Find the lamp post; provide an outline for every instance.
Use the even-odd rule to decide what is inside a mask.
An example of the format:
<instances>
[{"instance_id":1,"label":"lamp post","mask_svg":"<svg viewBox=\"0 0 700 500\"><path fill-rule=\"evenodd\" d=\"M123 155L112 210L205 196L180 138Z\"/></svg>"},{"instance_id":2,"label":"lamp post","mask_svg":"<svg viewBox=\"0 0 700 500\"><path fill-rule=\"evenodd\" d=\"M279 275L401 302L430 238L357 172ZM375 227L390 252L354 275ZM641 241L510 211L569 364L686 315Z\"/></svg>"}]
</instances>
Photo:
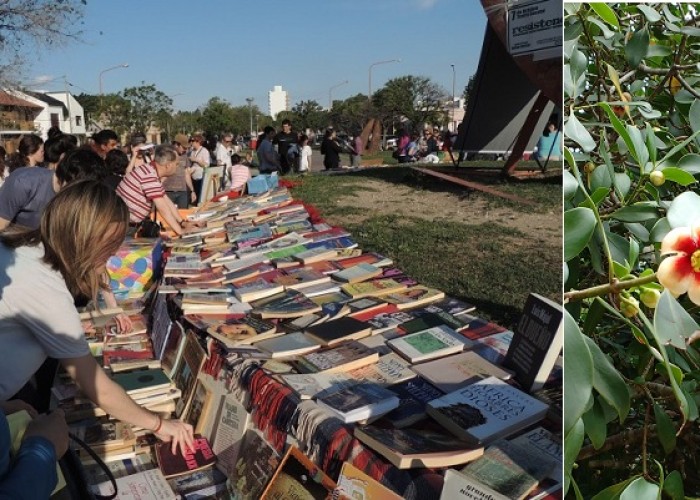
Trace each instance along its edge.
<instances>
[{"instance_id":1,"label":"lamp post","mask_svg":"<svg viewBox=\"0 0 700 500\"><path fill-rule=\"evenodd\" d=\"M455 83L456 79L455 64L450 64L453 73L452 84L452 94L451 119L453 127L452 128L452 132L456 132L455 113Z\"/></svg>"},{"instance_id":2,"label":"lamp post","mask_svg":"<svg viewBox=\"0 0 700 500\"><path fill-rule=\"evenodd\" d=\"M123 63L100 71L99 76L99 88L100 100L100 104L102 104L103 88L103 74L106 72L116 69L129 67L128 63Z\"/></svg>"},{"instance_id":3,"label":"lamp post","mask_svg":"<svg viewBox=\"0 0 700 500\"><path fill-rule=\"evenodd\" d=\"M332 102L333 104L332 97L332 91L337 88L348 83L348 80L346 80L331 87L330 86L329 93L329 108L328 106L329 111L332 110Z\"/></svg>"},{"instance_id":4,"label":"lamp post","mask_svg":"<svg viewBox=\"0 0 700 500\"><path fill-rule=\"evenodd\" d=\"M250 132L251 138L252 140L254 134L253 131L253 123L252 104L254 100L251 96L251 98L247 98L245 99L247 103L249 108L250 122Z\"/></svg>"},{"instance_id":5,"label":"lamp post","mask_svg":"<svg viewBox=\"0 0 700 500\"><path fill-rule=\"evenodd\" d=\"M372 63L369 67L368 76L368 99L371 103L372 89L372 68L378 65L391 63L398 62L402 61L399 59L394 59L390 60L380 61Z\"/></svg>"}]
</instances>

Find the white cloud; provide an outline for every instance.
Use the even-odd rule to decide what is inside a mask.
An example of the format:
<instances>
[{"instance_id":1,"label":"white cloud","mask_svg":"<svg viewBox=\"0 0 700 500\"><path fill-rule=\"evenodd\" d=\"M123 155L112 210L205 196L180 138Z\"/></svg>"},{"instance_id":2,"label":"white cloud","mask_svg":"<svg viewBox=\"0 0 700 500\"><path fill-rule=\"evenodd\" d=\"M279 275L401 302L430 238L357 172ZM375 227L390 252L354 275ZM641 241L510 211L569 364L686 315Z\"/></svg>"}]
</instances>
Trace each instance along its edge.
<instances>
[{"instance_id":1,"label":"white cloud","mask_svg":"<svg viewBox=\"0 0 700 500\"><path fill-rule=\"evenodd\" d=\"M55 79L52 75L39 75L34 78L34 84L40 84L47 83Z\"/></svg>"},{"instance_id":2,"label":"white cloud","mask_svg":"<svg viewBox=\"0 0 700 500\"><path fill-rule=\"evenodd\" d=\"M416 0L417 5L420 9L425 10L430 9L435 6L435 4L439 1L437 0Z\"/></svg>"}]
</instances>

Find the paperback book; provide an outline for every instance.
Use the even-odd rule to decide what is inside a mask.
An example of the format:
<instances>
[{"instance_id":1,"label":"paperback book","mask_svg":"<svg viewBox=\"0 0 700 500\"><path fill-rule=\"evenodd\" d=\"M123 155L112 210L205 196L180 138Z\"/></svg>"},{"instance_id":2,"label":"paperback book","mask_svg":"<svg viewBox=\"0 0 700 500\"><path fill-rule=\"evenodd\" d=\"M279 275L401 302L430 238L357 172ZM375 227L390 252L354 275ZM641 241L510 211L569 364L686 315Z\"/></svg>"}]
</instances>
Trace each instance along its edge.
<instances>
[{"instance_id":1,"label":"paperback book","mask_svg":"<svg viewBox=\"0 0 700 500\"><path fill-rule=\"evenodd\" d=\"M406 286L392 279L381 279L383 280L378 280L356 283L349 283L342 286L340 290L354 298L359 298L371 296L384 296L404 290Z\"/></svg>"},{"instance_id":2,"label":"paperback book","mask_svg":"<svg viewBox=\"0 0 700 500\"><path fill-rule=\"evenodd\" d=\"M402 291L394 292L382 296L385 301L395 304L400 309L409 309L433 302L443 299L445 295L443 291L419 285L413 286Z\"/></svg>"},{"instance_id":3,"label":"paperback book","mask_svg":"<svg viewBox=\"0 0 700 500\"><path fill-rule=\"evenodd\" d=\"M333 498L343 498L363 500L379 499L386 500L402 500L402 497L384 486L380 483L354 466L349 462L344 462L340 472Z\"/></svg>"},{"instance_id":4,"label":"paperback book","mask_svg":"<svg viewBox=\"0 0 700 500\"><path fill-rule=\"evenodd\" d=\"M168 442L164 442L158 443L155 447L155 451L159 467L166 479L214 466L216 461L216 457L211 448L209 441L204 437L200 435L195 435L193 449L186 450L184 456L178 448L174 454L172 451L172 444Z\"/></svg>"},{"instance_id":5,"label":"paperback book","mask_svg":"<svg viewBox=\"0 0 700 500\"><path fill-rule=\"evenodd\" d=\"M271 358L276 358L296 356L317 350L322 347L311 339L302 332L295 332L276 337L271 339L260 341L254 345L259 349L268 353Z\"/></svg>"},{"instance_id":6,"label":"paperback book","mask_svg":"<svg viewBox=\"0 0 700 500\"><path fill-rule=\"evenodd\" d=\"M278 499L290 499L325 500L330 497L336 486L335 482L331 479L317 466L295 446L290 446L275 473L260 498L269 500Z\"/></svg>"},{"instance_id":7,"label":"paperback book","mask_svg":"<svg viewBox=\"0 0 700 500\"><path fill-rule=\"evenodd\" d=\"M316 313L321 311L321 306L305 296L303 293L293 290L288 290L282 293L263 300L257 301L251 304L253 314L259 315L262 319L271 318L295 318L310 314Z\"/></svg>"},{"instance_id":8,"label":"paperback book","mask_svg":"<svg viewBox=\"0 0 700 500\"><path fill-rule=\"evenodd\" d=\"M250 420L250 415L236 397L230 394L225 394L221 398L218 408L212 433L212 448L218 459L216 467L228 476L235 474L235 466L241 447L243 438Z\"/></svg>"},{"instance_id":9,"label":"paperback book","mask_svg":"<svg viewBox=\"0 0 700 500\"><path fill-rule=\"evenodd\" d=\"M379 355L374 351L356 341L349 341L334 347L323 349L300 356L296 363L298 368L301 373L334 373L343 372L365 366L374 363L379 359Z\"/></svg>"},{"instance_id":10,"label":"paperback book","mask_svg":"<svg viewBox=\"0 0 700 500\"><path fill-rule=\"evenodd\" d=\"M345 373L327 373L292 374L285 374L280 376L283 382L291 388L302 400L306 400L326 396L345 388L349 387L358 383L358 380Z\"/></svg>"},{"instance_id":11,"label":"paperback book","mask_svg":"<svg viewBox=\"0 0 700 500\"><path fill-rule=\"evenodd\" d=\"M230 477L228 488L232 498L255 499L260 498L264 489L279 465L280 457L273 447L256 431L252 429L248 429L245 434L234 472Z\"/></svg>"},{"instance_id":12,"label":"paperback book","mask_svg":"<svg viewBox=\"0 0 700 500\"><path fill-rule=\"evenodd\" d=\"M341 342L349 340L356 340L371 335L372 329L370 325L350 317L342 317L335 320L307 327L305 333L320 344L326 346L333 346Z\"/></svg>"},{"instance_id":13,"label":"paperback book","mask_svg":"<svg viewBox=\"0 0 700 500\"><path fill-rule=\"evenodd\" d=\"M396 338L388 341L386 344L412 363L418 363L460 352L466 348L471 347L471 343L467 344L468 340L460 337L458 333L446 326L440 325L415 333Z\"/></svg>"},{"instance_id":14,"label":"paperback book","mask_svg":"<svg viewBox=\"0 0 700 500\"><path fill-rule=\"evenodd\" d=\"M502 380L508 380L512 378L512 372L503 369L491 363L472 351L468 351L414 366L413 369L433 385L444 392L449 393L490 376L494 376Z\"/></svg>"},{"instance_id":15,"label":"paperback book","mask_svg":"<svg viewBox=\"0 0 700 500\"><path fill-rule=\"evenodd\" d=\"M377 362L348 372L348 374L356 380L372 383L383 386L388 386L408 380L416 376L416 373L411 369L411 365L405 360L393 352L381 356Z\"/></svg>"},{"instance_id":16,"label":"paperback book","mask_svg":"<svg viewBox=\"0 0 700 500\"><path fill-rule=\"evenodd\" d=\"M360 383L326 396L317 399L318 405L328 410L345 423L357 422L380 416L396 408L399 403L398 397L392 392L378 385L369 383Z\"/></svg>"},{"instance_id":17,"label":"paperback book","mask_svg":"<svg viewBox=\"0 0 700 500\"><path fill-rule=\"evenodd\" d=\"M235 347L244 344L249 344L270 338L282 334L277 332L277 328L275 324L252 316L246 316L239 319L231 319L208 328L207 333L221 342L227 347Z\"/></svg>"},{"instance_id":18,"label":"paperback book","mask_svg":"<svg viewBox=\"0 0 700 500\"><path fill-rule=\"evenodd\" d=\"M546 478L540 480L535 490L528 495L528 498L534 500L543 498L562 489L562 479L563 475L562 466L563 449L561 439L556 438L552 433L541 427L537 427L511 440L512 443L517 445L521 448L530 449L535 453L539 452L548 457L555 465L549 473Z\"/></svg>"},{"instance_id":19,"label":"paperback book","mask_svg":"<svg viewBox=\"0 0 700 500\"><path fill-rule=\"evenodd\" d=\"M114 500L137 500L141 499L158 500L176 500L177 496L168 483L162 472L158 469L150 469L122 477L116 479L117 487L117 494ZM94 486L93 491L97 494L107 496L115 494L111 481L107 481Z\"/></svg>"},{"instance_id":20,"label":"paperback book","mask_svg":"<svg viewBox=\"0 0 700 500\"><path fill-rule=\"evenodd\" d=\"M385 415L384 419L390 423L394 428L402 428L410 426L417 422L426 418L426 407L427 403L435 399L442 397L444 393L434 387L424 379L418 376L387 388L399 397L399 406L394 410Z\"/></svg>"}]
</instances>

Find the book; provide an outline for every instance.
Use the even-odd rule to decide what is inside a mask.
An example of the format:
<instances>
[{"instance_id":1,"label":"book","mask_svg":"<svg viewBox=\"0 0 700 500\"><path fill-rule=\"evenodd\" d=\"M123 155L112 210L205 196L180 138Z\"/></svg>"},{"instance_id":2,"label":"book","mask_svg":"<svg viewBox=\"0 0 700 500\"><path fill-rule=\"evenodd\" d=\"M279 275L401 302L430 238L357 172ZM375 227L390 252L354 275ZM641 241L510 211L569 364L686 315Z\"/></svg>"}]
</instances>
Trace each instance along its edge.
<instances>
[{"instance_id":1,"label":"book","mask_svg":"<svg viewBox=\"0 0 700 500\"><path fill-rule=\"evenodd\" d=\"M384 307L387 303L383 300L379 298L375 297L367 297L348 301L347 304L350 310L350 315L353 316L359 313L366 313Z\"/></svg>"},{"instance_id":2,"label":"book","mask_svg":"<svg viewBox=\"0 0 700 500\"><path fill-rule=\"evenodd\" d=\"M261 497L262 492L279 465L280 461L280 456L275 450L256 430L248 429L245 433L234 472L230 477L228 488L231 498L257 499Z\"/></svg>"},{"instance_id":3,"label":"book","mask_svg":"<svg viewBox=\"0 0 700 500\"><path fill-rule=\"evenodd\" d=\"M162 472L158 469L150 469L122 477L116 479L117 487L117 494L114 500L176 500L177 496L168 483ZM113 486L110 481L106 481L95 486L94 492L101 495L114 495Z\"/></svg>"},{"instance_id":4,"label":"book","mask_svg":"<svg viewBox=\"0 0 700 500\"><path fill-rule=\"evenodd\" d=\"M156 466L152 461L150 454L141 453L132 458L110 461L105 464L114 477L118 478L155 468ZM83 470L85 474L86 481L89 486L94 486L109 480L109 478L101 466L96 463L83 464Z\"/></svg>"},{"instance_id":5,"label":"book","mask_svg":"<svg viewBox=\"0 0 700 500\"><path fill-rule=\"evenodd\" d=\"M547 387L534 392L532 395L536 398L549 406L547 414L547 419L557 426L561 427L563 415L563 398L562 385L559 384L552 387Z\"/></svg>"},{"instance_id":6,"label":"book","mask_svg":"<svg viewBox=\"0 0 700 500\"><path fill-rule=\"evenodd\" d=\"M398 326L404 333L408 334L416 332L440 325L445 325L458 332L466 327L466 322L442 310L429 306L424 309L410 311L417 317Z\"/></svg>"},{"instance_id":7,"label":"book","mask_svg":"<svg viewBox=\"0 0 700 500\"><path fill-rule=\"evenodd\" d=\"M533 448L530 443L524 446L505 440L500 440L487 448L482 457L466 465L460 472L466 476L507 497L516 500L522 500L544 479L551 473L561 459L555 461L542 453L538 448Z\"/></svg>"},{"instance_id":8,"label":"book","mask_svg":"<svg viewBox=\"0 0 700 500\"><path fill-rule=\"evenodd\" d=\"M131 396L136 396L143 393L161 389L168 389L172 386L172 382L162 369L148 369L130 372L114 374L112 377L113 381L119 385Z\"/></svg>"},{"instance_id":9,"label":"book","mask_svg":"<svg viewBox=\"0 0 700 500\"><path fill-rule=\"evenodd\" d=\"M440 500L455 500L459 499L464 500L510 500L508 496L503 495L454 469L448 469L445 473L445 479L442 491L440 496Z\"/></svg>"},{"instance_id":10,"label":"book","mask_svg":"<svg viewBox=\"0 0 700 500\"><path fill-rule=\"evenodd\" d=\"M173 381L177 387L182 391L182 396L177 403L176 416L179 418L185 414L189 406L195 387L197 378L206 357L206 352L199 342L196 334L192 331L187 331L180 362L178 364L173 376Z\"/></svg>"},{"instance_id":11,"label":"book","mask_svg":"<svg viewBox=\"0 0 700 500\"><path fill-rule=\"evenodd\" d=\"M406 286L392 279L384 279L380 280L371 281L356 283L349 283L342 286L340 290L354 298L358 298L372 296L383 296L404 290Z\"/></svg>"},{"instance_id":12,"label":"book","mask_svg":"<svg viewBox=\"0 0 700 500\"><path fill-rule=\"evenodd\" d=\"M335 261L336 266L340 269L345 269L361 263L368 263L380 267L385 267L393 264L392 260L379 254L372 252L364 253L356 256L340 259Z\"/></svg>"},{"instance_id":13,"label":"book","mask_svg":"<svg viewBox=\"0 0 700 500\"><path fill-rule=\"evenodd\" d=\"M375 334L384 332L395 328L402 324L415 318L413 314L407 311L396 311L394 312L381 312L375 316L367 320L367 323L371 325ZM392 304L391 306L396 306Z\"/></svg>"},{"instance_id":14,"label":"book","mask_svg":"<svg viewBox=\"0 0 700 500\"><path fill-rule=\"evenodd\" d=\"M356 340L368 336L372 333L372 329L370 325L350 317L342 317L332 321L310 326L304 330L307 335L320 344L326 346L332 346L347 340Z\"/></svg>"},{"instance_id":15,"label":"book","mask_svg":"<svg viewBox=\"0 0 700 500\"><path fill-rule=\"evenodd\" d=\"M256 343L255 346L259 349L268 353L273 358L296 356L319 349L321 346L308 337L302 332L294 332Z\"/></svg>"},{"instance_id":16,"label":"book","mask_svg":"<svg viewBox=\"0 0 700 500\"><path fill-rule=\"evenodd\" d=\"M402 500L403 498L354 466L349 462L344 462L340 472L333 498L343 498L363 500L381 499L384 500Z\"/></svg>"},{"instance_id":17,"label":"book","mask_svg":"<svg viewBox=\"0 0 700 500\"><path fill-rule=\"evenodd\" d=\"M195 500L224 498L228 499L228 494L226 491L226 486L227 476L215 468L209 468L178 476L168 480L171 487L183 500Z\"/></svg>"},{"instance_id":18,"label":"book","mask_svg":"<svg viewBox=\"0 0 700 500\"><path fill-rule=\"evenodd\" d=\"M436 387L446 393L452 392L477 381L490 376L494 376L502 380L508 380L512 378L512 373L489 362L474 352L469 351L414 366L413 370L419 374Z\"/></svg>"},{"instance_id":19,"label":"book","mask_svg":"<svg viewBox=\"0 0 700 500\"><path fill-rule=\"evenodd\" d=\"M114 421L89 421L71 425L70 429L73 434L87 444L95 451L101 453L114 450L131 447L136 444L136 437L131 425L122 422Z\"/></svg>"},{"instance_id":20,"label":"book","mask_svg":"<svg viewBox=\"0 0 700 500\"><path fill-rule=\"evenodd\" d=\"M305 265L320 261L329 260L337 256L337 252L335 248L327 248L323 246L309 249L294 254L293 257Z\"/></svg>"},{"instance_id":21,"label":"book","mask_svg":"<svg viewBox=\"0 0 700 500\"><path fill-rule=\"evenodd\" d=\"M543 498L562 489L562 476L563 478L562 464L563 450L561 440L556 438L552 433L542 427L538 427L510 440L521 448L532 449L533 453L540 453L549 458L555 465L549 473L546 478L540 480L538 485L535 490L527 496L532 500Z\"/></svg>"},{"instance_id":22,"label":"book","mask_svg":"<svg viewBox=\"0 0 700 500\"><path fill-rule=\"evenodd\" d=\"M249 302L271 296L280 293L284 291L284 287L278 284L269 282L264 279L259 278L241 285L233 286L233 292L238 299L244 302Z\"/></svg>"},{"instance_id":23,"label":"book","mask_svg":"<svg viewBox=\"0 0 700 500\"><path fill-rule=\"evenodd\" d=\"M324 500L328 499L336 486L335 482L330 478L295 446L290 446L260 498L269 500L280 499L291 499Z\"/></svg>"},{"instance_id":24,"label":"book","mask_svg":"<svg viewBox=\"0 0 700 500\"><path fill-rule=\"evenodd\" d=\"M397 407L399 403L398 397L392 392L378 385L369 383L359 383L334 393L317 399L318 405L326 409L345 423L362 421L385 414Z\"/></svg>"},{"instance_id":25,"label":"book","mask_svg":"<svg viewBox=\"0 0 700 500\"><path fill-rule=\"evenodd\" d=\"M303 400L311 399L328 395L358 383L358 379L352 377L345 373L324 373L292 374L284 374L280 376L283 382L293 390Z\"/></svg>"},{"instance_id":26,"label":"book","mask_svg":"<svg viewBox=\"0 0 700 500\"><path fill-rule=\"evenodd\" d=\"M155 452L159 467L166 479L214 466L216 461L216 457L209 442L205 437L196 434L194 437L194 445L192 450L186 450L184 456L179 448L173 453L172 448L172 444L168 442L161 442L155 445Z\"/></svg>"},{"instance_id":27,"label":"book","mask_svg":"<svg viewBox=\"0 0 700 500\"><path fill-rule=\"evenodd\" d=\"M165 344L164 345L161 360L161 367L169 378L173 379L174 373L181 358L185 342L185 337L184 330L181 323L176 321L172 324L170 333Z\"/></svg>"},{"instance_id":28,"label":"book","mask_svg":"<svg viewBox=\"0 0 700 500\"><path fill-rule=\"evenodd\" d=\"M301 292L293 290L289 290L282 293L259 301L255 301L252 305L252 313L259 316L263 319L270 318L295 318L321 311L321 306L307 297Z\"/></svg>"},{"instance_id":29,"label":"book","mask_svg":"<svg viewBox=\"0 0 700 500\"><path fill-rule=\"evenodd\" d=\"M426 409L428 414L456 436L477 444L487 445L496 440L510 436L530 425L535 424L544 417L547 411L547 405L515 388L495 377L488 377L430 402Z\"/></svg>"},{"instance_id":30,"label":"book","mask_svg":"<svg viewBox=\"0 0 700 500\"><path fill-rule=\"evenodd\" d=\"M267 339L281 334L284 332L277 332L277 328L275 324L269 322L252 316L246 316L242 318L231 319L208 328L207 333L214 338L218 340L228 347L235 347L242 344L250 344L258 341Z\"/></svg>"},{"instance_id":31,"label":"book","mask_svg":"<svg viewBox=\"0 0 700 500\"><path fill-rule=\"evenodd\" d=\"M418 376L387 388L398 395L399 399L399 406L384 416L384 419L390 423L394 428L404 428L426 418L426 407L427 403L444 395L444 393L434 387L423 378Z\"/></svg>"},{"instance_id":32,"label":"book","mask_svg":"<svg viewBox=\"0 0 700 500\"><path fill-rule=\"evenodd\" d=\"M32 418L26 410L22 410L6 415L9 431L9 442L10 446L9 455L13 459L19 451L21 446L23 437L27 427L30 423ZM61 469L60 465L56 462L57 484L52 493L52 495L62 489L67 485ZM9 450L2 450L6 457Z\"/></svg>"},{"instance_id":33,"label":"book","mask_svg":"<svg viewBox=\"0 0 700 500\"><path fill-rule=\"evenodd\" d=\"M232 476L235 472L235 466L240 450L243 438L250 420L250 415L236 397L230 394L225 394L221 396L212 433L212 448L218 459L216 467L228 476Z\"/></svg>"},{"instance_id":34,"label":"book","mask_svg":"<svg viewBox=\"0 0 700 500\"><path fill-rule=\"evenodd\" d=\"M408 309L416 307L443 299L445 295L443 291L419 285L408 288L402 291L394 292L381 296L387 302L395 304L400 309Z\"/></svg>"},{"instance_id":35,"label":"book","mask_svg":"<svg viewBox=\"0 0 700 500\"><path fill-rule=\"evenodd\" d=\"M489 361L495 364L503 364L506 355L513 338L513 332L508 330L497 333L476 340L476 342L473 346L472 350Z\"/></svg>"},{"instance_id":36,"label":"book","mask_svg":"<svg viewBox=\"0 0 700 500\"><path fill-rule=\"evenodd\" d=\"M349 341L334 347L323 349L300 356L296 363L298 368L301 373L316 373L320 372L331 373L335 373L342 372L362 367L375 362L379 359L379 355L374 351L356 341Z\"/></svg>"},{"instance_id":37,"label":"book","mask_svg":"<svg viewBox=\"0 0 700 500\"><path fill-rule=\"evenodd\" d=\"M368 424L368 426L357 426L354 431L355 437L363 443L383 456L391 463L399 469L404 469L424 467L447 467L465 463L478 458L484 454L483 447L474 446L466 442L455 439L452 435L428 430L379 428Z\"/></svg>"},{"instance_id":38,"label":"book","mask_svg":"<svg viewBox=\"0 0 700 500\"><path fill-rule=\"evenodd\" d=\"M303 268L290 269L286 270L284 275L278 277L273 280L276 283L282 285L286 289L300 290L303 291L308 287L328 283L332 280L330 277L318 271L301 267Z\"/></svg>"},{"instance_id":39,"label":"book","mask_svg":"<svg viewBox=\"0 0 700 500\"><path fill-rule=\"evenodd\" d=\"M514 332L513 337L503 363L505 367L513 370L520 385L529 392L541 389L544 385L555 364L563 343L563 328L562 324L563 310L561 306L550 300L535 293L531 293L526 302L523 313Z\"/></svg>"},{"instance_id":40,"label":"book","mask_svg":"<svg viewBox=\"0 0 700 500\"><path fill-rule=\"evenodd\" d=\"M467 323L460 333L471 340L476 340L490 336L499 333L505 332L506 329L496 324L481 318L464 315L462 317Z\"/></svg>"},{"instance_id":41,"label":"book","mask_svg":"<svg viewBox=\"0 0 700 500\"><path fill-rule=\"evenodd\" d=\"M190 424L194 429L194 433L202 434L202 429L212 410L214 395L201 380L197 380L195 386L189 407L183 419L185 422Z\"/></svg>"},{"instance_id":42,"label":"book","mask_svg":"<svg viewBox=\"0 0 700 500\"><path fill-rule=\"evenodd\" d=\"M464 315L471 312L475 311L476 307L472 304L468 303L452 297L446 297L439 301L433 303L432 305L439 308L444 311L452 315Z\"/></svg>"},{"instance_id":43,"label":"book","mask_svg":"<svg viewBox=\"0 0 700 500\"><path fill-rule=\"evenodd\" d=\"M471 342L467 339L463 339L455 331L444 325L441 325L418 332L400 337L387 341L387 345L412 363L418 363L460 352L466 348L471 347Z\"/></svg>"},{"instance_id":44,"label":"book","mask_svg":"<svg viewBox=\"0 0 700 500\"><path fill-rule=\"evenodd\" d=\"M347 283L354 283L368 280L381 274L382 273L382 269L371 264L365 263L361 263L356 265L334 273L332 275L333 279Z\"/></svg>"}]
</instances>

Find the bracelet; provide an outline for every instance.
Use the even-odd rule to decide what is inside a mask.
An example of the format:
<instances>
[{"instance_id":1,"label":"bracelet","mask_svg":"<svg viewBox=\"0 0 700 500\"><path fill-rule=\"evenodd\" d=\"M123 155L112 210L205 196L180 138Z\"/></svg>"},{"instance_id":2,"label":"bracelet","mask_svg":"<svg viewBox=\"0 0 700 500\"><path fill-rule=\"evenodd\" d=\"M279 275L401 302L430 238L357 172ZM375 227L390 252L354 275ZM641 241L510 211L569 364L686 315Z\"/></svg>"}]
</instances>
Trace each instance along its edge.
<instances>
[{"instance_id":1,"label":"bracelet","mask_svg":"<svg viewBox=\"0 0 700 500\"><path fill-rule=\"evenodd\" d=\"M156 416L158 420L158 424L156 428L151 432L156 433L158 433L159 432L161 428L163 423L163 419L158 415L156 413Z\"/></svg>"}]
</instances>

